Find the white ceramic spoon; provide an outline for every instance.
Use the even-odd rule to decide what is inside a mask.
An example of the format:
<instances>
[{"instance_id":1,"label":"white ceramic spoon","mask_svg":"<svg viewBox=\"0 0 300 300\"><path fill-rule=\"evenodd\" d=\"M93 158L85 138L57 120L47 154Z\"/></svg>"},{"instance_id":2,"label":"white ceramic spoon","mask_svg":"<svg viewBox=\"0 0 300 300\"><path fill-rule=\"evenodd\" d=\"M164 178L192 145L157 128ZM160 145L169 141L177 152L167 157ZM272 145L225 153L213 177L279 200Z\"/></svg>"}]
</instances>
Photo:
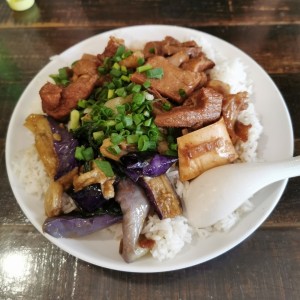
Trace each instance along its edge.
<instances>
[{"instance_id":1,"label":"white ceramic spoon","mask_svg":"<svg viewBox=\"0 0 300 300\"><path fill-rule=\"evenodd\" d=\"M203 228L213 224L227 216L239 207L257 191L270 184L283 179L300 176L300 155L289 159L275 162L251 163L243 163L231 164L214 168L207 171L192 181L191 181L184 197L187 216L190 222L198 228Z\"/></svg>"}]
</instances>

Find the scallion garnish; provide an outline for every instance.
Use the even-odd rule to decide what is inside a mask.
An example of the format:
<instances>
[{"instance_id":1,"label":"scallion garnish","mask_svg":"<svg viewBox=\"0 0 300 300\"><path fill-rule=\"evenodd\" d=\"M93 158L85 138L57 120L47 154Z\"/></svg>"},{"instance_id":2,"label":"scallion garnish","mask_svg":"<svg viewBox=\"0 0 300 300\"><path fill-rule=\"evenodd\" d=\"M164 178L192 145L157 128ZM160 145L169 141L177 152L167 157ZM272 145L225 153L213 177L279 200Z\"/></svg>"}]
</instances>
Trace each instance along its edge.
<instances>
[{"instance_id":1,"label":"scallion garnish","mask_svg":"<svg viewBox=\"0 0 300 300\"><path fill-rule=\"evenodd\" d=\"M179 89L179 91L178 92L181 97L181 98L185 98L186 97L186 93L184 89Z\"/></svg>"},{"instance_id":2,"label":"scallion garnish","mask_svg":"<svg viewBox=\"0 0 300 300\"><path fill-rule=\"evenodd\" d=\"M97 160L94 160L95 163L100 170L108 177L113 177L114 175L114 173L111 165L108 161L96 159Z\"/></svg>"},{"instance_id":3,"label":"scallion garnish","mask_svg":"<svg viewBox=\"0 0 300 300\"><path fill-rule=\"evenodd\" d=\"M152 66L147 64L140 66L136 68L136 71L140 73L147 71L152 69Z\"/></svg>"},{"instance_id":4,"label":"scallion garnish","mask_svg":"<svg viewBox=\"0 0 300 300\"><path fill-rule=\"evenodd\" d=\"M154 79L161 79L163 77L164 73L164 72L162 68L155 68L153 69L148 69L146 72L146 74L147 78Z\"/></svg>"}]
</instances>

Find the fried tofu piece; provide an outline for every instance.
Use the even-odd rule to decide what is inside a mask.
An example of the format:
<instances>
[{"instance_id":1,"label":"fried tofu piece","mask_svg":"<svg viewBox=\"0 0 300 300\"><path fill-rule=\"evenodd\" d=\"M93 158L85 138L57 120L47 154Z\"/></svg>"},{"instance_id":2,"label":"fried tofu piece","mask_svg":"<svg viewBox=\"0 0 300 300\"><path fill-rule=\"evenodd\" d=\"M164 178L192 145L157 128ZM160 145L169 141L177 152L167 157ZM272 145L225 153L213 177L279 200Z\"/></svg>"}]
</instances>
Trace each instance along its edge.
<instances>
[{"instance_id":1,"label":"fried tofu piece","mask_svg":"<svg viewBox=\"0 0 300 300\"><path fill-rule=\"evenodd\" d=\"M179 162L179 172L180 180L183 181L191 180L207 170L212 168L233 162L238 156L227 131L223 118L221 118L218 122L192 132L177 138Z\"/></svg>"}]
</instances>

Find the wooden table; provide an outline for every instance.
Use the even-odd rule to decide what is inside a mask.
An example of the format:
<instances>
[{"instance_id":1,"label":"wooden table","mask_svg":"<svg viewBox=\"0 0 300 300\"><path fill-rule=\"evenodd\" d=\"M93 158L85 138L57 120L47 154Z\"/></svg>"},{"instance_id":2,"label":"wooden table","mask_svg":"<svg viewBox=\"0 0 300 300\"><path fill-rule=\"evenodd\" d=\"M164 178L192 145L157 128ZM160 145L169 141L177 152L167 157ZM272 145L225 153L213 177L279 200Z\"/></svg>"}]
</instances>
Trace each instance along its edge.
<instances>
[{"instance_id":1,"label":"wooden table","mask_svg":"<svg viewBox=\"0 0 300 300\"><path fill-rule=\"evenodd\" d=\"M190 268L167 273L149 274L136 274L114 271L95 266L75 258L50 243L29 223L19 207L11 190L5 170L5 136L10 116L23 90L39 70L49 62L49 57L90 36L118 27L140 24L165 24L186 26L212 34L237 46L251 56L268 72L283 94L292 118L295 140L295 155L300 155L300 0L255 1L229 0L200 1L160 0L123 1L117 0L104 1L38 0L31 9L23 12L14 12L8 8L5 1L0 2L0 138L1 152L0 167L2 171L0 177L0 299L271 299L300 299L300 178L291 179L278 205L271 215L258 230L241 244L225 254L208 262ZM17 259L18 252L26 258L23 266Z\"/></svg>"}]
</instances>

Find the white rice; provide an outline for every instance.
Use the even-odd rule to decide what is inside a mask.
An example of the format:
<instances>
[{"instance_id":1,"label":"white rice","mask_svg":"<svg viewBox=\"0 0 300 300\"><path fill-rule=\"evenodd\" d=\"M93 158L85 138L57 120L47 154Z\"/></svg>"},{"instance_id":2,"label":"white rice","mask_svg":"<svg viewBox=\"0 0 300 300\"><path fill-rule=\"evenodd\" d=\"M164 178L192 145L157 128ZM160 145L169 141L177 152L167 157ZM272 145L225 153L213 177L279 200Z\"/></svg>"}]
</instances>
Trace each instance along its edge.
<instances>
[{"instance_id":1,"label":"white rice","mask_svg":"<svg viewBox=\"0 0 300 300\"><path fill-rule=\"evenodd\" d=\"M43 164L39 157L38 153L34 145L17 154L16 159L12 162L12 166L16 175L20 180L24 187L25 193L35 196L43 201L46 192L50 183L50 179L46 172Z\"/></svg>"},{"instance_id":2,"label":"white rice","mask_svg":"<svg viewBox=\"0 0 300 300\"><path fill-rule=\"evenodd\" d=\"M182 216L178 216L174 218L169 218L160 220L157 215L153 215L155 216L150 216L142 232L147 238L155 241L155 245L150 251L153 257L161 261L167 259L171 259L178 253L182 250L186 243L191 243L192 239L193 229L188 223L187 219Z\"/></svg>"},{"instance_id":3,"label":"white rice","mask_svg":"<svg viewBox=\"0 0 300 300\"><path fill-rule=\"evenodd\" d=\"M233 213L208 228L194 229L188 224L188 220L183 216L179 216L175 218L161 220L155 215L149 217L144 226L143 233L148 239L152 239L156 242L154 247L151 251L152 256L160 261L172 258L183 249L185 245L191 243L192 237L195 230L198 234L198 237L206 238L216 231L221 232L227 231L235 225L239 221L242 216L253 208L251 201L245 199L245 203ZM231 93L247 91L251 99L252 89L252 84L247 75L247 71L240 59L228 60L218 53L210 46L206 40L202 39L199 43L208 57L215 61L216 66L210 73L211 79L217 79L229 84L231 87ZM42 202L50 181L46 173L43 165L38 156L36 149L32 146L17 157L14 164L14 170L19 179L24 185L25 192L37 196ZM240 114L239 119L242 123L253 125L249 131L249 137L247 143L237 143L236 148L242 162L256 161L257 157L257 150L258 140L262 131L262 127L255 112L254 106L249 98L248 109L244 111ZM178 176L178 172L174 171L168 174L178 194L181 198L187 185L179 181ZM121 234L119 225L110 227L110 231L114 232L114 236L119 239Z\"/></svg>"}]
</instances>

